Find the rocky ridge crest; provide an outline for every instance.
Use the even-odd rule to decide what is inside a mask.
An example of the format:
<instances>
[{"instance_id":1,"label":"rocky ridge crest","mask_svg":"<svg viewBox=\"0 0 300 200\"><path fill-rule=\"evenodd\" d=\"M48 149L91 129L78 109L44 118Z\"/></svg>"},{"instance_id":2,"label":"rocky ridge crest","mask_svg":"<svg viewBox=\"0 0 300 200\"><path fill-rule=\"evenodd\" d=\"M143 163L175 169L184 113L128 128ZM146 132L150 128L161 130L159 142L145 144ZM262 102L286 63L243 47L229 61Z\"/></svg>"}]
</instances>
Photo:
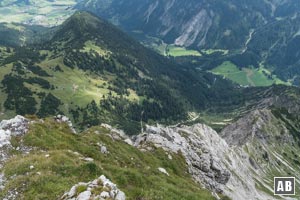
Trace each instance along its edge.
<instances>
[{"instance_id":1,"label":"rocky ridge crest","mask_svg":"<svg viewBox=\"0 0 300 200\"><path fill-rule=\"evenodd\" d=\"M290 151L295 153L300 151L299 140L293 135L289 126L293 126L293 130L298 129L291 124L292 122L288 117L281 113L285 118L281 118L275 114L273 110L264 108L252 111L243 117L224 128L220 134L208 126L203 124L196 124L192 126L183 125L168 127L160 125L154 126L147 126L145 130L142 134L132 137L127 136L124 132L106 124L102 124L102 127L110 130L108 134L113 141L122 140L129 145L135 146L142 151L151 151L155 148L161 148L165 150L168 157L172 161L172 154L180 154L185 158L189 173L196 182L208 189L218 198L218 194L222 193L234 200L242 199L257 200L273 199L272 192L272 172L276 171L280 172L285 171L293 173L293 175L300 179L300 174L298 168L287 154ZM95 180L87 183L78 183L68 192L62 197L63 200L76 199L112 199L121 200L125 199L125 194L117 188L118 187L103 176ZM28 131L29 123L35 123L21 116L18 116L11 120L5 120L0 123L0 130L1 136L7 140L1 139L3 145L0 149L10 146L9 142L10 138L5 136L16 136L24 134ZM61 117L54 117L58 123L65 123L69 124L67 118ZM104 154L110 153L105 146L99 143L100 152ZM167 176L173 176L163 168L158 168L159 171ZM102 133L95 131L96 135ZM280 144L281 148L277 148Z\"/></svg>"},{"instance_id":2,"label":"rocky ridge crest","mask_svg":"<svg viewBox=\"0 0 300 200\"><path fill-rule=\"evenodd\" d=\"M267 109L255 110L228 126L219 134L211 128L203 124L196 124L192 126L168 127L160 125L147 127L144 133L132 138L133 145L144 151L151 151L153 147L162 148L168 152L181 154L185 157L189 172L196 182L200 183L210 190L218 197L217 193L222 193L234 199L258 199L262 200L267 199L273 199L272 192L272 180L267 177L275 170L286 167L295 173L297 169L292 167L282 154L281 150L275 147L279 142L288 146L295 146L296 142L284 123L273 115L271 110ZM270 192L262 191L263 187ZM295 176L300 176L297 172ZM257 188L259 184L261 188Z\"/></svg>"}]
</instances>

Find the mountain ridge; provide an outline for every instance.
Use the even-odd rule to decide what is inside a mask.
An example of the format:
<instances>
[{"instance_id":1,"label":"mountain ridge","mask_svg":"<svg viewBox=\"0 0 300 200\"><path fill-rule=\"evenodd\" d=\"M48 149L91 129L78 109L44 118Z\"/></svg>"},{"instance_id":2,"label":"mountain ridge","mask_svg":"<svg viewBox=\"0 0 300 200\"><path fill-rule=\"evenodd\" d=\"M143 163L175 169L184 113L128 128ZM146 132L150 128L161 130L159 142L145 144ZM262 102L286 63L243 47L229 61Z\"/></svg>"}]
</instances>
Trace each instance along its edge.
<instances>
[{"instance_id":1,"label":"mountain ridge","mask_svg":"<svg viewBox=\"0 0 300 200\"><path fill-rule=\"evenodd\" d=\"M1 178L4 189L0 194L10 198L22 198L27 199L49 197L55 195L60 198L71 186L79 181L89 181L99 177L98 172L107 176L116 183L129 199L138 197L151 198L160 193L165 199L229 199L265 199L274 198L272 186L273 176L283 173L288 176L292 173L295 177L300 177L297 155L300 149L299 144L299 136L296 132L299 128L299 118L295 115L269 107L252 112L225 127L219 134L205 124L195 124L191 126L182 125L169 127L164 125L148 126L141 134L134 136L128 136L121 130L116 129L106 124L93 127L75 135L67 121L61 121L65 116L59 116L43 119L18 117L0 123L0 132L6 131L12 134L6 138L1 138L0 151L7 156L0 161L4 170ZM61 165L60 159L64 159L68 164L65 173L76 172L71 171L81 167L85 176L74 177L66 179L55 174ZM139 193L134 189L136 185L144 191L152 190L162 184L169 189L161 193L154 191L154 196L150 193ZM44 184L33 184L34 180L39 182L46 174L51 179L51 183L59 184L59 188L48 187ZM163 183L165 179L176 181L177 184L185 183L184 192L180 192L183 186L176 191L170 185ZM119 174L129 170L127 173L134 173L134 177L127 179L120 179ZM139 179L139 173L147 173L151 178L151 188L147 184L148 178ZM77 194L86 193L86 186L79 190L79 186L75 185L78 190ZM101 195L102 190L92 190L93 196ZM22 186L18 183L24 179L28 181ZM296 199L299 192L296 188ZM202 185L207 189L199 189ZM285 148L278 148L279 144ZM74 196L73 192L68 195ZM144 160L140 164L140 159ZM48 163L50 159L50 169Z\"/></svg>"}]
</instances>

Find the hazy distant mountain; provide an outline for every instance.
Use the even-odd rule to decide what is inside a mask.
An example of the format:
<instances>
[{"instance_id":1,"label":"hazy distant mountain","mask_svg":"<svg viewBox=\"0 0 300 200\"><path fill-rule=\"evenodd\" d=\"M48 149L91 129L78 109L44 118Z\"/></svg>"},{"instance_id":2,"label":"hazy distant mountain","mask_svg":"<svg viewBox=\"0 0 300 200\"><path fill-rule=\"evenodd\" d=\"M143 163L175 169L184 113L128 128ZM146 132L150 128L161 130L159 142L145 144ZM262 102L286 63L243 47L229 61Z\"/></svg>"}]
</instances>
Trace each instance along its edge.
<instances>
[{"instance_id":1,"label":"hazy distant mountain","mask_svg":"<svg viewBox=\"0 0 300 200\"><path fill-rule=\"evenodd\" d=\"M118 0L106 1L93 0L89 1L82 1L77 7L92 11L110 20L128 30L140 30L147 34L163 38L166 42L171 43L198 48L217 48L234 49L243 47L249 35L250 29L255 29L274 20L278 17L282 17L293 16L300 6L294 1L280 1L272 0L268 1L254 0L231 0L227 1L207 0L193 0L189 1L179 0L157 0L153 1L149 0L132 0L126 1Z\"/></svg>"},{"instance_id":2,"label":"hazy distant mountain","mask_svg":"<svg viewBox=\"0 0 300 200\"><path fill-rule=\"evenodd\" d=\"M283 1L275 0L231 0L227 1L207 0L193 0L189 1L179 0L157 0L153 1L147 0L132 0L126 1L118 0L106 1L92 0L88 2L84 1L78 4L76 8L89 10L109 20L130 32L134 32L141 31L145 34L163 39L166 43L198 49L227 49L231 50L231 54L244 54L235 58L226 60L252 60L250 63L236 62L239 68L246 67L250 64L257 67L261 63L273 73L283 80L288 81L295 85L299 85L299 66L300 62L299 55L300 50L299 39L299 32L300 28L299 19L300 4L298 1L288 0Z\"/></svg>"}]
</instances>

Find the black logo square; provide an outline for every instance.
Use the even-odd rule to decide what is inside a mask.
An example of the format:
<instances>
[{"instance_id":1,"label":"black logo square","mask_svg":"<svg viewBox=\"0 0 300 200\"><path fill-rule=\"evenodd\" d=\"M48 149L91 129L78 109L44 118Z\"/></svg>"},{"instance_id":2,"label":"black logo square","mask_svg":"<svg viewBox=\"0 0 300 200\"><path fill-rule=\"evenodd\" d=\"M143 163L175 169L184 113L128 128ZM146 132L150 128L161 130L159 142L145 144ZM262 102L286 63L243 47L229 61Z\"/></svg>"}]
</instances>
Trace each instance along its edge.
<instances>
[{"instance_id":1,"label":"black logo square","mask_svg":"<svg viewBox=\"0 0 300 200\"><path fill-rule=\"evenodd\" d=\"M295 177L274 177L274 195L295 195Z\"/></svg>"}]
</instances>

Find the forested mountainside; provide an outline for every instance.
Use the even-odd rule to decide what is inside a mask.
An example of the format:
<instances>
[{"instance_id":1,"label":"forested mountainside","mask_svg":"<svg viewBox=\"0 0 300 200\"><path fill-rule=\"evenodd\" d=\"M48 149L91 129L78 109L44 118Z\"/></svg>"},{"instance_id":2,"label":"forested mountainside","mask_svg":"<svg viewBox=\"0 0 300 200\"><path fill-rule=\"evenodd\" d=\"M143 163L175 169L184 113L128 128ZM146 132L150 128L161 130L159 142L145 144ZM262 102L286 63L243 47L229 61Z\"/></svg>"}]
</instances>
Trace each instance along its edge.
<instances>
[{"instance_id":1,"label":"forested mountainside","mask_svg":"<svg viewBox=\"0 0 300 200\"><path fill-rule=\"evenodd\" d=\"M15 46L11 45L2 46L1 51L1 109L5 116L15 113L20 114L36 114L42 117L59 113L69 114L75 122L82 127L97 124L102 121L106 120L116 123L124 122L123 126L136 127L139 121L159 121L172 122L187 119L187 112L197 110L206 109L213 105L235 105L244 101L239 88L230 82L209 73L204 73L193 70L191 71L147 49L121 31L110 24L86 12L77 12L59 27L36 33L48 39L42 42L38 40L31 44ZM16 38L27 32L17 31L15 27L9 30L13 33L17 32ZM233 101L232 97L236 95L237 99ZM28 36L28 42L32 38Z\"/></svg>"},{"instance_id":2,"label":"forested mountainside","mask_svg":"<svg viewBox=\"0 0 300 200\"><path fill-rule=\"evenodd\" d=\"M106 1L98 0L83 1L67 0L62 2L57 0L51 1L42 0L38 3L34 1L19 1L7 0L0 3L0 22L9 22L3 26L11 26L11 21L29 25L40 25L51 27L60 25L77 10L86 10L108 20L140 41L145 45L154 49L163 55L170 57L178 57L182 63L182 57L189 56L184 62L189 66L199 69L211 71L216 74L223 76L242 86L269 86L273 84L299 85L299 72L298 67L299 63L298 48L300 27L298 22L300 5L297 1L289 0L282 1L274 0L246 0L242 1L234 0L223 2L215 0L211 1L205 0L196 1L170 0L163 1L159 0L152 1L148 0L131 0L127 1L119 0ZM7 41L24 43L24 37L19 41L13 41L13 36L5 34ZM27 35L33 31L27 29Z\"/></svg>"}]
</instances>

